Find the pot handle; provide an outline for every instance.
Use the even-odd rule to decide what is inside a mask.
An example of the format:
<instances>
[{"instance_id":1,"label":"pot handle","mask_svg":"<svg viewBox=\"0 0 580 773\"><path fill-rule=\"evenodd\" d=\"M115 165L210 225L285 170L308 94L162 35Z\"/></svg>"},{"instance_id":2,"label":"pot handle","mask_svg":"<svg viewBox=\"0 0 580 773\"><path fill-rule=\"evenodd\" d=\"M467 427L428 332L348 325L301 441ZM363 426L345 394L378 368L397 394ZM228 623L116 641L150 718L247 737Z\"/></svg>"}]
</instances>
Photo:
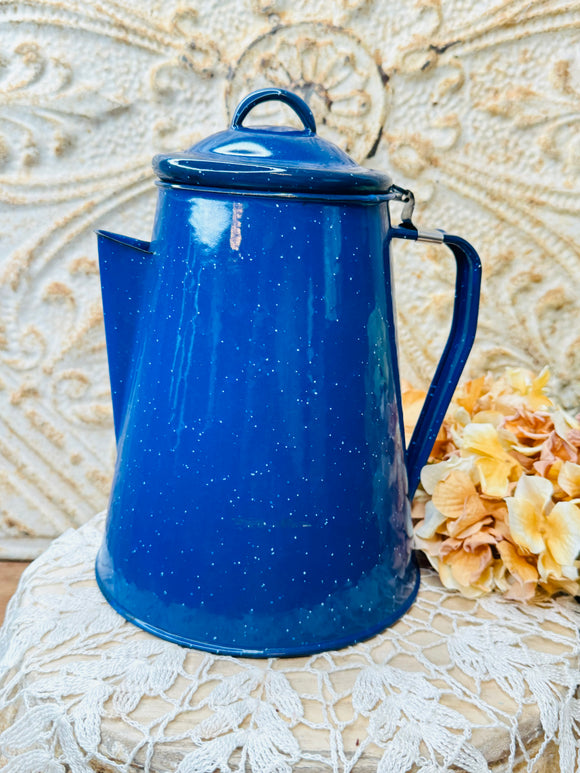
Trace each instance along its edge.
<instances>
[{"instance_id":1,"label":"pot handle","mask_svg":"<svg viewBox=\"0 0 580 773\"><path fill-rule=\"evenodd\" d=\"M246 96L237 106L232 119L231 124L231 129L238 129L242 127L242 123L250 111L256 106L266 101L279 101L283 102L293 109L303 123L305 134L316 134L316 123L312 112L307 103L295 94L284 89L276 88L265 88L253 92Z\"/></svg>"},{"instance_id":2,"label":"pot handle","mask_svg":"<svg viewBox=\"0 0 580 773\"><path fill-rule=\"evenodd\" d=\"M412 499L419 483L421 470L426 463L473 344L477 326L481 280L481 262L475 249L462 238L440 230L428 231L417 229L411 222L413 198L409 191L401 191L411 198L398 198L411 207L403 211L403 221L400 226L388 229L390 238L446 244L454 255L457 267L453 315L449 336L431 383L417 423L406 451L406 464L410 499Z\"/></svg>"}]
</instances>

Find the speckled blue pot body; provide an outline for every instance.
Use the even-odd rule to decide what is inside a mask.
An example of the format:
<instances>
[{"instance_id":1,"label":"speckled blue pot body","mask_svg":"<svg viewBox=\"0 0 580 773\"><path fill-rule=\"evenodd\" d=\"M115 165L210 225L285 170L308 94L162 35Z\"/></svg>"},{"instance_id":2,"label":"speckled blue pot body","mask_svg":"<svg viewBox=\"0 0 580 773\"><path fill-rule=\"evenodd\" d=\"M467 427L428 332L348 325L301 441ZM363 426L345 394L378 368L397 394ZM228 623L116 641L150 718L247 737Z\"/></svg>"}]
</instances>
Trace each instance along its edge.
<instances>
[{"instance_id":1,"label":"speckled blue pot body","mask_svg":"<svg viewBox=\"0 0 580 773\"><path fill-rule=\"evenodd\" d=\"M392 623L411 605L418 588L418 571L411 547L410 509L401 416L389 253L391 237L414 238L390 227L386 195L336 196L208 189L159 183L160 197L151 244L101 232L99 246L104 309L118 448L105 537L95 565L100 588L113 607L134 623L159 636L184 645L222 653L251 656L297 655L335 648L369 637ZM413 462L424 463L442 417L440 407ZM443 377L443 413L454 386Z\"/></svg>"}]
</instances>

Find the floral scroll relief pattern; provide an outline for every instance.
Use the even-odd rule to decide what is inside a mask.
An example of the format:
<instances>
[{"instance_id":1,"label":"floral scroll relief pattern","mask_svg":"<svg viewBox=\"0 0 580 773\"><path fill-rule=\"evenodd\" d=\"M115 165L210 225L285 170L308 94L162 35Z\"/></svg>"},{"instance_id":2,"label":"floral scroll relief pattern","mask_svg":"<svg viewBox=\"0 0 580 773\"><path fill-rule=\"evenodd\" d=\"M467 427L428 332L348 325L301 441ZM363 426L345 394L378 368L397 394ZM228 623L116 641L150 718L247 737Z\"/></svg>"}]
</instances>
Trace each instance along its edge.
<instances>
[{"instance_id":1,"label":"floral scroll relief pattern","mask_svg":"<svg viewBox=\"0 0 580 773\"><path fill-rule=\"evenodd\" d=\"M580 77L577 56L580 16L574 3L563 0L488 0L470 8L457 1L388 4L373 0L344 0L340 3L275 0L228 2L104 0L98 4L31 0L23 6L0 0L0 399L3 426L0 435L0 553L39 550L34 538L49 539L104 506L112 470L114 451L94 230L97 226L148 239L156 198L150 161L154 152L183 148L225 125L239 99L247 89L270 84L294 88L312 103L321 135L339 143L361 163L390 171L397 183L413 188L418 200L416 222L457 232L471 240L483 256L485 277L479 334L469 367L472 373L510 363L539 367L548 361L567 405L578 404L580 351L575 322L579 314L580 259L575 218L580 210L578 136ZM394 249L404 375L420 383L429 380L448 327L454 268L443 249L398 243Z\"/></svg>"},{"instance_id":2,"label":"floral scroll relief pattern","mask_svg":"<svg viewBox=\"0 0 580 773\"><path fill-rule=\"evenodd\" d=\"M0 25L12 34L2 39L11 43L0 51L0 201L4 216L2 234L6 247L0 267L2 314L0 321L0 366L5 407L2 412L2 514L0 526L3 553L11 556L33 554L69 525L81 523L106 501L114 457L111 408L93 228L120 219L116 213L126 213L119 231L130 227L126 221L145 217L153 202L151 134L158 141L162 119L149 123L143 105L140 113L134 102L150 94L166 108L169 98L162 88L156 88L158 70L179 63L186 74L206 78L217 59L215 46L205 44L190 28L195 11L176 8L162 29L144 19L137 10L106 2L98 11L81 4L57 8L46 2L31 3L20 18L9 3L0 3ZM132 69L145 65L151 79L130 95L125 84L107 80L94 59L103 40L113 50L128 43L140 54ZM63 52L58 44L58 32L63 26L77 31L78 43ZM130 125L138 122L146 131L130 131Z\"/></svg>"},{"instance_id":3,"label":"floral scroll relief pattern","mask_svg":"<svg viewBox=\"0 0 580 773\"><path fill-rule=\"evenodd\" d=\"M577 126L579 119L580 72L574 51L579 39L580 15L570 3L507 3L491 8L477 19L471 17L448 26L443 16L426 41L416 40L397 59L400 80L410 91L422 72L425 101L421 131L400 130L409 114L395 98L385 130L384 158L419 194L421 215L472 238L484 258L484 286L479 331L471 366L474 372L512 362L534 368L548 362L557 376L562 399L570 406L578 406L578 336L571 321L580 313L577 290L580 279L580 253L573 218L579 207ZM410 261L425 280L414 300L406 287L400 288L410 305L401 304L406 318L427 306L442 323L437 347L440 351L447 320L435 286L450 291L451 261L441 270L441 250L430 249L422 263L410 254ZM434 335L426 335L421 323L403 329L411 354L408 361L418 380L426 381L433 368Z\"/></svg>"},{"instance_id":4,"label":"floral scroll relief pattern","mask_svg":"<svg viewBox=\"0 0 580 773\"><path fill-rule=\"evenodd\" d=\"M237 65L227 95L228 112L231 116L235 108L244 95L255 89L274 85L297 93L308 102L315 116L319 132L361 162L373 154L386 117L388 100L388 80L363 46L351 33L325 25L306 23L288 27L281 27L259 38L245 51ZM254 111L263 123L275 123L279 112L275 104L269 103Z\"/></svg>"}]
</instances>

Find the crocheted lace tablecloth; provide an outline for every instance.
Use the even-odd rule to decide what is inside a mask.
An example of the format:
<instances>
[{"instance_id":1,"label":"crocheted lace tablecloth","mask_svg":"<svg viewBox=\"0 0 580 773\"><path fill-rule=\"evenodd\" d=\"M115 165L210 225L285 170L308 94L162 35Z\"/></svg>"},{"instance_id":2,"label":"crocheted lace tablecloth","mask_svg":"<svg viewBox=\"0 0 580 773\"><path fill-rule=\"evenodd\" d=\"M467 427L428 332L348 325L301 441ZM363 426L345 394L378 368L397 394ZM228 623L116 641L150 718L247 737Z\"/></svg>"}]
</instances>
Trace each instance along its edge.
<instances>
[{"instance_id":1,"label":"crocheted lace tablecloth","mask_svg":"<svg viewBox=\"0 0 580 773\"><path fill-rule=\"evenodd\" d=\"M18 590L10 602L0 637L0 762L4 773L77 773L145 771L149 773L202 773L240 771L255 773L324 772L431 773L438 771L521 771L575 773L580 769L579 740L580 705L577 701L580 606L567 596L524 606L493 595L473 602L444 589L433 572L424 570L419 598L404 618L375 638L346 649L297 659L250 660L210 655L161 640L128 623L107 604L95 583L93 563L103 535L104 513L82 527L63 534L24 572Z\"/></svg>"}]
</instances>

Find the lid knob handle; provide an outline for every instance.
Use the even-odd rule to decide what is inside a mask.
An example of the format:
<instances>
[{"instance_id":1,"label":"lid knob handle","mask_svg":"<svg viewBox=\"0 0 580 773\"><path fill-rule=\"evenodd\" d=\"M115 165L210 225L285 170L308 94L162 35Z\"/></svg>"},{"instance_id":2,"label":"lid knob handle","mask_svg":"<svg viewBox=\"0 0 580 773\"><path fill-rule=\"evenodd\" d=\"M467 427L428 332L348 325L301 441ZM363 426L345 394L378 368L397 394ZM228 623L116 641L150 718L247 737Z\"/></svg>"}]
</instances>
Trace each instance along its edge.
<instances>
[{"instance_id":1,"label":"lid knob handle","mask_svg":"<svg viewBox=\"0 0 580 773\"><path fill-rule=\"evenodd\" d=\"M316 123L312 112L307 103L294 93L283 89L275 88L265 88L253 92L246 96L238 105L235 111L231 124L231 128L235 129L241 127L243 121L248 114L254 107L262 102L276 100L284 102L291 107L301 120L307 133L312 134L316 134Z\"/></svg>"}]
</instances>

